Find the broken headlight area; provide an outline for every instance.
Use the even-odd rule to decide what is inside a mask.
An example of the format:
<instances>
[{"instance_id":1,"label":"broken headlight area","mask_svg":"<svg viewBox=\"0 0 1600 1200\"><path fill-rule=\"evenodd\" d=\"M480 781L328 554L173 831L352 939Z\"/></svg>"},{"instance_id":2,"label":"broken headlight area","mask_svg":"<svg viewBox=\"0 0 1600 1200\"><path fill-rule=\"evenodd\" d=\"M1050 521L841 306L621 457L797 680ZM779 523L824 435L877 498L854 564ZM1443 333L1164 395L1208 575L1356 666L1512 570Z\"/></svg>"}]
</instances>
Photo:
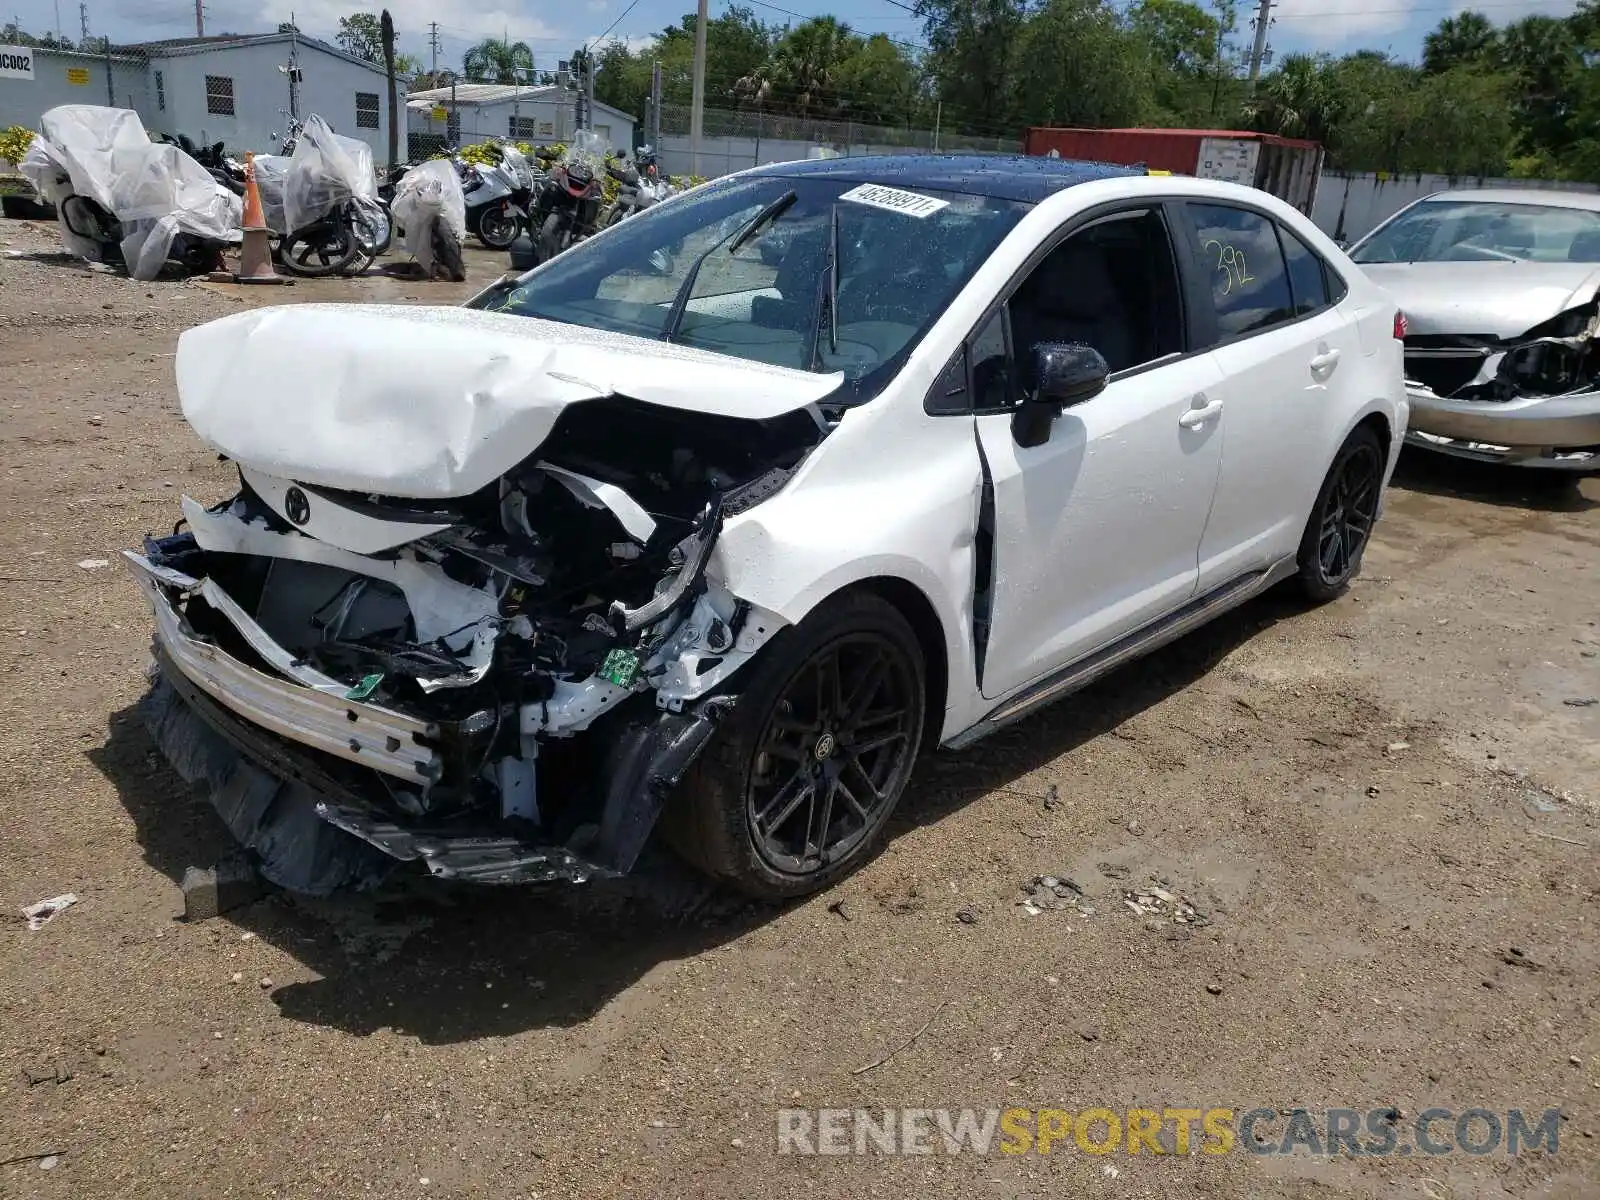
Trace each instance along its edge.
<instances>
[{"instance_id":1,"label":"broken headlight area","mask_svg":"<svg viewBox=\"0 0 1600 1200\"><path fill-rule=\"evenodd\" d=\"M630 869L669 793L710 738L716 718L734 702L726 683L776 631L782 621L739 600L706 571L723 520L781 489L804 451L793 436L774 447L746 434L735 446L718 438L715 420L698 413L693 449L661 429L626 458L602 442L600 427L576 423L490 487L446 504L347 494L241 470L243 486L233 499L208 509L185 497L186 528L126 556L157 611L157 664L184 702L259 768L307 783L322 820L399 859L423 859L436 874L493 882L577 879ZM248 824L233 832L267 858L274 842Z\"/></svg>"},{"instance_id":2,"label":"broken headlight area","mask_svg":"<svg viewBox=\"0 0 1600 1200\"><path fill-rule=\"evenodd\" d=\"M1405 340L1405 367L1407 378L1445 398L1499 402L1528 397L1564 396L1600 388L1600 313L1595 302L1566 312L1514 339L1467 335L1416 335Z\"/></svg>"}]
</instances>

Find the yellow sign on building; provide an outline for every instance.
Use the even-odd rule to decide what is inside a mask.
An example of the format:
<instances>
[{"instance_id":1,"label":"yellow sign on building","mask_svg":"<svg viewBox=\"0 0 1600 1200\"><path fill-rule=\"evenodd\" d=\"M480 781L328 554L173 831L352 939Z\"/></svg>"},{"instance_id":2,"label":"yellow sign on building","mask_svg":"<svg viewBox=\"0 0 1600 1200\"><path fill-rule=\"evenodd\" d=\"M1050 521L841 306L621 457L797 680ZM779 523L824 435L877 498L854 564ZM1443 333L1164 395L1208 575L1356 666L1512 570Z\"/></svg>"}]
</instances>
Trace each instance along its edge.
<instances>
[{"instance_id":1,"label":"yellow sign on building","mask_svg":"<svg viewBox=\"0 0 1600 1200\"><path fill-rule=\"evenodd\" d=\"M75 86L87 86L90 82L90 71L86 68L68 68L66 74L68 83Z\"/></svg>"}]
</instances>

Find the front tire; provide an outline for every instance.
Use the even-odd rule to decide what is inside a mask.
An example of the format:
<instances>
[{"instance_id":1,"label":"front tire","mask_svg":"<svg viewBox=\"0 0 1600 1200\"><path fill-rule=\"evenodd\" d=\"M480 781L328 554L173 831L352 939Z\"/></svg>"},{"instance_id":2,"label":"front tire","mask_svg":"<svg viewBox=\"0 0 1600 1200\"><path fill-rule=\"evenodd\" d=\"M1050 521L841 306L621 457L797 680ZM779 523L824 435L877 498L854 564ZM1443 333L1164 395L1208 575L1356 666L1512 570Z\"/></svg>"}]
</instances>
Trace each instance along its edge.
<instances>
[{"instance_id":1,"label":"front tire","mask_svg":"<svg viewBox=\"0 0 1600 1200\"><path fill-rule=\"evenodd\" d=\"M1312 603L1325 603L1342 595L1358 572L1375 521L1382 484L1385 455L1381 440L1371 428L1361 425L1352 432L1340 448L1318 494L1299 546L1297 582L1301 591Z\"/></svg>"},{"instance_id":2,"label":"front tire","mask_svg":"<svg viewBox=\"0 0 1600 1200\"><path fill-rule=\"evenodd\" d=\"M492 250L500 251L509 249L520 233L520 222L498 205L488 204L477 210L474 216L474 234L483 245Z\"/></svg>"},{"instance_id":3,"label":"front tire","mask_svg":"<svg viewBox=\"0 0 1600 1200\"><path fill-rule=\"evenodd\" d=\"M874 856L920 751L925 712L925 665L916 635L899 611L875 594L853 591L826 602L793 629L780 634L750 668L735 709L684 781L662 828L669 843L694 865L756 899L783 900L826 888Z\"/></svg>"}]
</instances>

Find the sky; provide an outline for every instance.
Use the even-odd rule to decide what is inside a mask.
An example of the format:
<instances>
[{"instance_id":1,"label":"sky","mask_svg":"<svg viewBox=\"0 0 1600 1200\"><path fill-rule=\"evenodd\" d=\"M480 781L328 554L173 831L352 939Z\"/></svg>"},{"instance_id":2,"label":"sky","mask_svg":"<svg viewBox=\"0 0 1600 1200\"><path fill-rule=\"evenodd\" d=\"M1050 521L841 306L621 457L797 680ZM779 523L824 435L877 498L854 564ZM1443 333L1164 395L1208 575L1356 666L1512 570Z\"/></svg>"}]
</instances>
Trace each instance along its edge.
<instances>
[{"instance_id":1,"label":"sky","mask_svg":"<svg viewBox=\"0 0 1600 1200\"><path fill-rule=\"evenodd\" d=\"M399 49L431 62L427 24L439 23L439 65L457 67L466 48L484 36L505 36L530 44L540 70L601 37L639 42L694 10L690 0L572 0L554 5L533 0L387 0L397 28ZM1296 51L1344 52L1373 47L1415 61L1424 37L1443 18L1467 8L1483 11L1498 25L1535 12L1566 16L1576 0L1285 0L1275 0L1268 44L1275 56ZM331 39L340 15L382 9L374 0L204 0L206 33L271 31L291 17L304 32ZM807 16L832 14L863 34L883 33L911 44L922 41L921 22L893 0L743 0L765 19L782 25ZM86 0L90 34L127 42L193 35L195 30L193 0ZM71 38L80 36L79 0L0 0L0 21L17 20L23 29L39 35L59 26ZM1246 21L1252 0L1239 0L1241 16L1238 38L1246 49L1254 33ZM709 0L713 18L726 8L729 0Z\"/></svg>"}]
</instances>

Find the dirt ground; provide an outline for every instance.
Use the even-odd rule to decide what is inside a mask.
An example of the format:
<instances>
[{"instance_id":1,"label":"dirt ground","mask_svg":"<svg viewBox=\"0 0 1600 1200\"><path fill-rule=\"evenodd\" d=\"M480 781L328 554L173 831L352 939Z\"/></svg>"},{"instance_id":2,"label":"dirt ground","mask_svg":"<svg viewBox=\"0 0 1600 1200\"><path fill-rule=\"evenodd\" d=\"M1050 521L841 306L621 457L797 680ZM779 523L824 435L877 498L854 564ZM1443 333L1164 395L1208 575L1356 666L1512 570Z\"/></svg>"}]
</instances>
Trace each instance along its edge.
<instances>
[{"instance_id":1,"label":"dirt ground","mask_svg":"<svg viewBox=\"0 0 1600 1200\"><path fill-rule=\"evenodd\" d=\"M137 716L151 621L115 552L173 524L183 492L211 501L231 490L230 475L182 424L171 378L175 337L186 327L245 305L333 298L453 302L472 288L369 280L257 290L120 280L49 257L49 229L1 222L0 283L0 911L0 1117L0 1195L22 1197L356 1196L1035 1197L1595 1197L1600 1183L1600 479L1568 487L1408 456L1359 582L1345 599L1311 612L1275 594L962 755L931 758L916 777L886 853L831 892L779 911L712 894L662 853L635 884L579 891L471 890L405 880L374 896L313 904L274 896L206 922L184 923L178 878L228 847L220 823L158 758ZM1557 1154L1406 1156L1088 1155L1067 1141L1050 1154L778 1155L777 1110L900 1107L1397 1109L1402 1145L1423 1109L1562 1110ZM1086 895L1030 916L1021 884L1043 873L1072 879ZM1124 890L1187 897L1197 920L1131 911ZM32 933L17 910L69 890L82 901ZM503 259L475 254L476 282L492 279Z\"/></svg>"}]
</instances>

